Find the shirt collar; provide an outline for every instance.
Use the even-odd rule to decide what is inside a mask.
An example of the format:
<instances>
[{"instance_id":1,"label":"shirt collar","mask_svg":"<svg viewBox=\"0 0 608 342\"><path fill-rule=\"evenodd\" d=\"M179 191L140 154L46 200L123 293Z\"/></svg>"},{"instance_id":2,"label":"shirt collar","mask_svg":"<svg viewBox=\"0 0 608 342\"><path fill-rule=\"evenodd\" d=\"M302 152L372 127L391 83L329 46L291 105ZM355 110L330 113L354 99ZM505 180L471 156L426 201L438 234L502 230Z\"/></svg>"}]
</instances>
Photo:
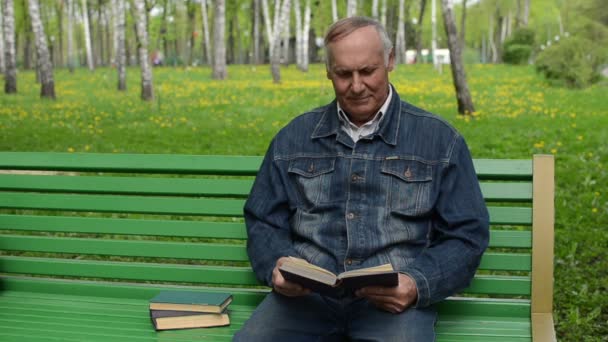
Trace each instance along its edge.
<instances>
[{"instance_id":1,"label":"shirt collar","mask_svg":"<svg viewBox=\"0 0 608 342\"><path fill-rule=\"evenodd\" d=\"M393 93L392 88L389 84L389 90L388 95L385 101L378 111L371 120L363 124L361 127L375 125L376 129L384 117L389 105L391 101L392 95ZM337 107L338 117L344 128L349 132L351 127L358 128L348 117L348 116L345 112L341 107L338 101L336 101Z\"/></svg>"}]
</instances>

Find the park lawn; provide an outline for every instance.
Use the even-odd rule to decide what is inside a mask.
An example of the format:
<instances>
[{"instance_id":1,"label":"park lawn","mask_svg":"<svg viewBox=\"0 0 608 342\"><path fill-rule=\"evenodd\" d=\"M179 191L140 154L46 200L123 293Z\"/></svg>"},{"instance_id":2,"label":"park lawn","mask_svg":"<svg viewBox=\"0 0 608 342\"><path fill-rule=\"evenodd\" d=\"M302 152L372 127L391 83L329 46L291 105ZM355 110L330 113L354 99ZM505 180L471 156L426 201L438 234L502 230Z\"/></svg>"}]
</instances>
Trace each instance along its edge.
<instances>
[{"instance_id":1,"label":"park lawn","mask_svg":"<svg viewBox=\"0 0 608 342\"><path fill-rule=\"evenodd\" d=\"M17 95L0 95L0 151L19 151L218 154L263 155L272 136L293 117L309 109L325 104L333 98L333 90L322 65L312 65L309 73L302 73L293 66L282 69L283 82L279 85L272 83L268 66L228 66L228 81L213 81L209 68L154 68L155 102L145 103L139 100L139 70L128 69L128 92L116 92L117 77L114 69L105 68L91 72L81 68L72 74L65 70L55 71L57 101L41 100L33 71L19 72ZM555 301L557 331L560 341L599 341L608 336L608 177L608 103L606 82L584 90L572 90L549 87L531 68L488 65L467 66L469 84L477 110L474 115L465 117L457 114L455 97L448 67L440 75L428 65L399 65L390 77L402 97L412 103L443 116L464 135L475 158L528 158L535 153L550 153L556 155L556 278Z\"/></svg>"}]
</instances>

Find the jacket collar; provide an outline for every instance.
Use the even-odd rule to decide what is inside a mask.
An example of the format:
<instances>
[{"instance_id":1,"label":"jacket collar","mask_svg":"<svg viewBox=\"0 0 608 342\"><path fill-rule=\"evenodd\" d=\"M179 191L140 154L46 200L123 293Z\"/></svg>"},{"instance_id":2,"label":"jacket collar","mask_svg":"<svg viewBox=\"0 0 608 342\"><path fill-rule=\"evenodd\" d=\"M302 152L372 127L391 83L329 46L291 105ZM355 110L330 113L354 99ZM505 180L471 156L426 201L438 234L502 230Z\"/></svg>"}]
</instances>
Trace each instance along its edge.
<instances>
[{"instance_id":1,"label":"jacket collar","mask_svg":"<svg viewBox=\"0 0 608 342\"><path fill-rule=\"evenodd\" d=\"M386 144L392 145L396 145L401 117L401 101L395 89L391 83L393 94L391 100L384 117L381 122L376 133ZM331 103L326 106L322 116L311 135L311 139L315 139L322 138L334 135L338 137L341 130L341 124L338 116L337 109L336 98Z\"/></svg>"}]
</instances>

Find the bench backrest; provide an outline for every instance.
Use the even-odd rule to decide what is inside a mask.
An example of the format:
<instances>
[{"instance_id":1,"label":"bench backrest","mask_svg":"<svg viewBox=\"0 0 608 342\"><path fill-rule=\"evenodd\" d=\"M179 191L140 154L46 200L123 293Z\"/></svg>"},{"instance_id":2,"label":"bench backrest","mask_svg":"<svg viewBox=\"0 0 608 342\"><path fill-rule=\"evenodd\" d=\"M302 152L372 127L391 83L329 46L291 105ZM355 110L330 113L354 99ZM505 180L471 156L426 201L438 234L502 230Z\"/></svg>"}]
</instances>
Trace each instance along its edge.
<instances>
[{"instance_id":1,"label":"bench backrest","mask_svg":"<svg viewBox=\"0 0 608 342\"><path fill-rule=\"evenodd\" d=\"M242 217L243 205L261 161L261 157L220 156L31 153L0 152L0 200L0 273L38 277L170 284L261 288L249 267L245 248L246 234ZM552 253L553 233L553 159L548 155L528 160L475 160L475 165L489 209L492 227L490 248L484 256L477 276L464 294L465 298L522 298L514 305L513 301L503 307L491 306L497 315L518 310L530 317L530 297L537 296L541 310L551 306ZM441 308L446 313L486 314L489 306L466 299L474 304L466 306L447 303ZM235 303L253 303L261 299L257 290L232 290L236 292ZM544 252L532 254L533 241ZM539 173L532 183L534 172Z\"/></svg>"}]
</instances>

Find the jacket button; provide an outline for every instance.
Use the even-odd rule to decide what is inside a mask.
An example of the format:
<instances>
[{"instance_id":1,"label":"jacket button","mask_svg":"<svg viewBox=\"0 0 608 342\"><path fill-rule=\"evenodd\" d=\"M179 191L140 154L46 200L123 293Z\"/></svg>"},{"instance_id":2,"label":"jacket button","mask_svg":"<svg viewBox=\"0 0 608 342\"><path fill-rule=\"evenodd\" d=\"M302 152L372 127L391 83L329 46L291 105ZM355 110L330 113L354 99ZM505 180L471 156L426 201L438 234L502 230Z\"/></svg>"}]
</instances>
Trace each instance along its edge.
<instances>
[{"instance_id":1,"label":"jacket button","mask_svg":"<svg viewBox=\"0 0 608 342\"><path fill-rule=\"evenodd\" d=\"M355 215L355 214L351 212L346 215L347 219L354 219Z\"/></svg>"},{"instance_id":2,"label":"jacket button","mask_svg":"<svg viewBox=\"0 0 608 342\"><path fill-rule=\"evenodd\" d=\"M345 263L350 266L351 264L352 266L352 259L347 259L346 258Z\"/></svg>"}]
</instances>

